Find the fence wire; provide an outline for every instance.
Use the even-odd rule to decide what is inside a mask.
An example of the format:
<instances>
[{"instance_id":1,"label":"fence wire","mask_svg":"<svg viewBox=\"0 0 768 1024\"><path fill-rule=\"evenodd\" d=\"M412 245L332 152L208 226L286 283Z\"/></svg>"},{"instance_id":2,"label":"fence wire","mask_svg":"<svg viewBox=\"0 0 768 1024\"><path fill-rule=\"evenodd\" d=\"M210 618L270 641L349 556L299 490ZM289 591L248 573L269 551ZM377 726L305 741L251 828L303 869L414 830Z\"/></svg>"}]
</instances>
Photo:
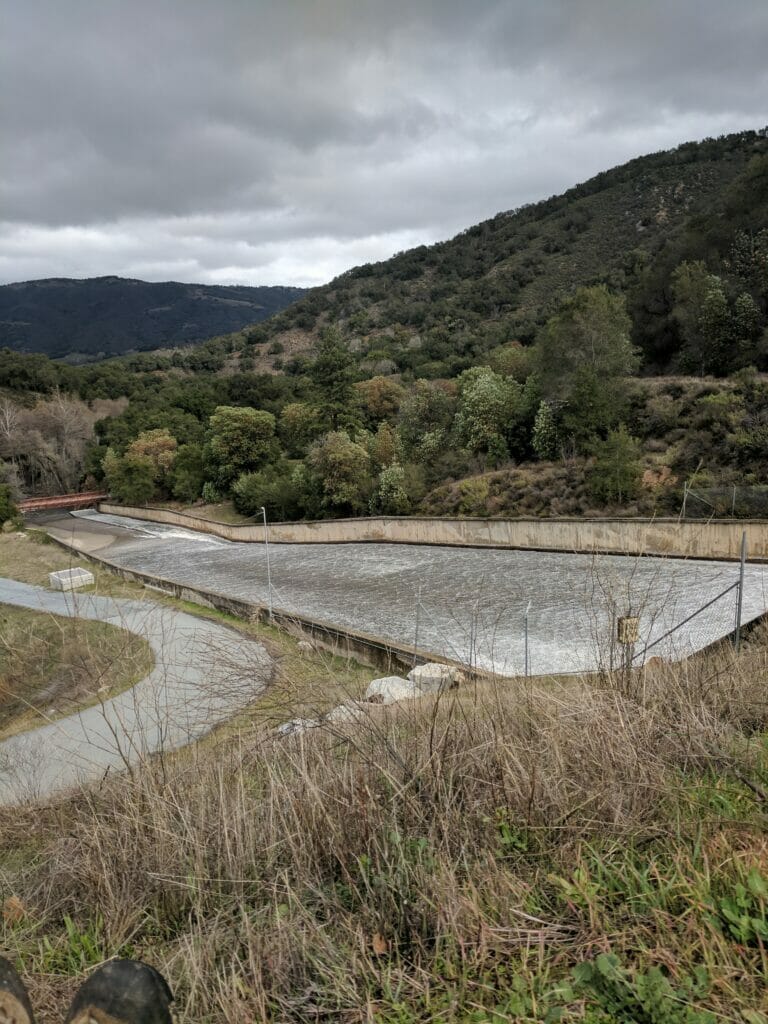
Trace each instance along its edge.
<instances>
[{"instance_id":1,"label":"fence wire","mask_svg":"<svg viewBox=\"0 0 768 1024\"><path fill-rule=\"evenodd\" d=\"M685 488L680 514L682 519L759 518L768 518L768 485L729 485L701 487L695 486Z\"/></svg>"},{"instance_id":2,"label":"fence wire","mask_svg":"<svg viewBox=\"0 0 768 1024\"><path fill-rule=\"evenodd\" d=\"M648 637L640 650L636 650L630 659L632 663L642 664L648 656L662 653L684 656L685 652L691 652L702 649L712 643L713 635L727 636L729 629L735 638L739 592L742 582L739 579L679 622L654 639ZM730 596L730 600L724 600Z\"/></svg>"}]
</instances>

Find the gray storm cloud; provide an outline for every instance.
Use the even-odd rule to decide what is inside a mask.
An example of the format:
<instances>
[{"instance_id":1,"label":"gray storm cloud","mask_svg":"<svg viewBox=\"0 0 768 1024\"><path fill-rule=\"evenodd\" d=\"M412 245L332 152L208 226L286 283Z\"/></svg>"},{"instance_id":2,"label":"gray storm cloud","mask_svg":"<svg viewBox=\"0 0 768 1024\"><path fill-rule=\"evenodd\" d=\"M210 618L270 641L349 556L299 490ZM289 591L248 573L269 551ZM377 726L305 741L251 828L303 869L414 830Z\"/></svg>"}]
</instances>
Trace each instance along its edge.
<instances>
[{"instance_id":1,"label":"gray storm cloud","mask_svg":"<svg viewBox=\"0 0 768 1024\"><path fill-rule=\"evenodd\" d=\"M318 284L356 263L385 257L400 248L442 238L495 213L546 196L628 158L694 138L763 125L768 119L768 6L764 0L734 0L729 6L712 0L441 0L218 0L27 0L0 0L0 88L6 101L0 112L0 280L104 274L211 282Z\"/></svg>"}]
</instances>

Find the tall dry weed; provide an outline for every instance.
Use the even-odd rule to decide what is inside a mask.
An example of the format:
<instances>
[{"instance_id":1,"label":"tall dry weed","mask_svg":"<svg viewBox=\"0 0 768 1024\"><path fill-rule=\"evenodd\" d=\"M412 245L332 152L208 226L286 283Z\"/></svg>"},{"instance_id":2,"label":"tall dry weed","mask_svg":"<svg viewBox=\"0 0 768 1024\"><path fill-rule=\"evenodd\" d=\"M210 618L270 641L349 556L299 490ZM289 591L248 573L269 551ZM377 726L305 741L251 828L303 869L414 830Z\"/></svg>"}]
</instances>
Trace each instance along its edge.
<instances>
[{"instance_id":1,"label":"tall dry weed","mask_svg":"<svg viewBox=\"0 0 768 1024\"><path fill-rule=\"evenodd\" d=\"M30 932L16 937L21 945L56 932L66 914L78 922L99 921L105 956L120 949L148 957L165 970L180 993L182 1021L275 1019L370 1018L379 1003L426 997L438 971L454 971L461 984L532 948L565 952L595 941L594 922L562 908L550 891L549 876L571 871L578 844L611 836L625 843L646 842L671 828L670 803L688 773L722 768L753 779L755 758L750 734L768 721L761 681L755 674L765 655L749 651L739 663L729 656L640 671L603 687L583 679L549 685L478 684L409 706L373 707L361 720L281 739L259 727L181 758L148 764L42 815L35 856L17 865L10 885L28 909Z\"/></svg>"}]
</instances>

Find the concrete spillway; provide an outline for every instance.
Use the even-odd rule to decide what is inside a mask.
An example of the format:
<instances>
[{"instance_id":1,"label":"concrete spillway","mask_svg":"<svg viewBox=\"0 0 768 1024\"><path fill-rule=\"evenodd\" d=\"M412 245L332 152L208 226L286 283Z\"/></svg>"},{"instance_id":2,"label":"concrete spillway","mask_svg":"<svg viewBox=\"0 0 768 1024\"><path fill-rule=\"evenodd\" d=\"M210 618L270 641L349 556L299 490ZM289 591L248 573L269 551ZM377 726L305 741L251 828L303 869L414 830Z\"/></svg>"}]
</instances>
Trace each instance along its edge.
<instances>
[{"instance_id":1,"label":"concrete spillway","mask_svg":"<svg viewBox=\"0 0 768 1024\"><path fill-rule=\"evenodd\" d=\"M530 551L371 544L318 545L270 544L274 607L380 636L506 674L522 674L525 662L525 618L528 611L530 673L571 672L606 665L615 616L630 613L640 616L640 651L738 580L739 565L724 562L547 553ZM74 534L98 531L103 535L98 552L120 566L252 601L268 603L265 546L235 543L175 527L82 511L67 518ZM734 629L735 592L729 593L649 652L667 657L682 657L706 646ZM768 610L767 566L747 566L742 619L746 623Z\"/></svg>"}]
</instances>

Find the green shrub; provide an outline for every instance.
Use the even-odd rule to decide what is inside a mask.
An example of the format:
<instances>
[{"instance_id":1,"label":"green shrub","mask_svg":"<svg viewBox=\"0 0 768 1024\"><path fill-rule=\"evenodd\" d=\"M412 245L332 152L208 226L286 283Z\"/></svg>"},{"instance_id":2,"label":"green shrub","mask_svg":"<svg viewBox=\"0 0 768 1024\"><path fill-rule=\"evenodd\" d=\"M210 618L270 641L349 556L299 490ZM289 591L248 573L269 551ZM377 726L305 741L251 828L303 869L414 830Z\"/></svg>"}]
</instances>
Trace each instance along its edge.
<instances>
[{"instance_id":1,"label":"green shrub","mask_svg":"<svg viewBox=\"0 0 768 1024\"><path fill-rule=\"evenodd\" d=\"M293 472L292 465L284 461L258 472L242 474L233 486L232 495L236 510L244 515L261 516L261 507L265 508L269 519L286 520L298 518L303 512L301 479Z\"/></svg>"},{"instance_id":2,"label":"green shrub","mask_svg":"<svg viewBox=\"0 0 768 1024\"><path fill-rule=\"evenodd\" d=\"M768 883L757 868L752 868L748 874L744 884L740 882L735 885L731 893L719 899L713 907L715 921L727 935L742 945L763 946L768 943Z\"/></svg>"},{"instance_id":3,"label":"green shrub","mask_svg":"<svg viewBox=\"0 0 768 1024\"><path fill-rule=\"evenodd\" d=\"M203 484L202 493L202 500L208 504L214 504L222 501L222 495L216 485L211 481L207 481Z\"/></svg>"},{"instance_id":4,"label":"green shrub","mask_svg":"<svg viewBox=\"0 0 768 1024\"><path fill-rule=\"evenodd\" d=\"M695 1009L690 1002L705 995L709 985L707 973L703 968L698 968L693 978L684 978L680 988L674 988L659 967L652 967L645 973L624 969L615 955L603 953L593 961L581 963L573 970L576 991L607 1015L607 1019L616 1024L717 1024L716 1014Z\"/></svg>"},{"instance_id":5,"label":"green shrub","mask_svg":"<svg viewBox=\"0 0 768 1024\"><path fill-rule=\"evenodd\" d=\"M0 484L0 525L9 522L16 524L21 522L19 511L12 498L12 494L10 486L6 484Z\"/></svg>"},{"instance_id":6,"label":"green shrub","mask_svg":"<svg viewBox=\"0 0 768 1024\"><path fill-rule=\"evenodd\" d=\"M610 432L606 440L595 445L595 461L588 477L589 490L592 497L599 502L623 504L638 494L641 476L641 466L639 458L639 442L628 433L623 423L618 429Z\"/></svg>"}]
</instances>

